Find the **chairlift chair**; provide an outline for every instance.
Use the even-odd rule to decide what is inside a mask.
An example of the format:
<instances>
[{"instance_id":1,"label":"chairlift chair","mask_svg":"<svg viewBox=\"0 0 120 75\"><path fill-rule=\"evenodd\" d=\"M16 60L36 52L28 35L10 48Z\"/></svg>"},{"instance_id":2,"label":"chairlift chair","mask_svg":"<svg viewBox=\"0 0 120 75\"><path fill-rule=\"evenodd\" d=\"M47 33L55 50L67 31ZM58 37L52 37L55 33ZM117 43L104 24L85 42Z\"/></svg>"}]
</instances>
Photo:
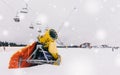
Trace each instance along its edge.
<instances>
[{"instance_id":1,"label":"chairlift chair","mask_svg":"<svg viewBox=\"0 0 120 75\"><path fill-rule=\"evenodd\" d=\"M25 8L21 8L23 9L19 12L22 13L27 14L28 12L28 8L26 6Z\"/></svg>"},{"instance_id":2,"label":"chairlift chair","mask_svg":"<svg viewBox=\"0 0 120 75\"><path fill-rule=\"evenodd\" d=\"M34 29L34 27L33 26L29 26L30 29Z\"/></svg>"},{"instance_id":3,"label":"chairlift chair","mask_svg":"<svg viewBox=\"0 0 120 75\"><path fill-rule=\"evenodd\" d=\"M20 17L19 16L15 16L17 17L13 18L15 22L20 22Z\"/></svg>"},{"instance_id":4,"label":"chairlift chair","mask_svg":"<svg viewBox=\"0 0 120 75\"><path fill-rule=\"evenodd\" d=\"M41 33L42 32L39 28L38 32Z\"/></svg>"}]
</instances>

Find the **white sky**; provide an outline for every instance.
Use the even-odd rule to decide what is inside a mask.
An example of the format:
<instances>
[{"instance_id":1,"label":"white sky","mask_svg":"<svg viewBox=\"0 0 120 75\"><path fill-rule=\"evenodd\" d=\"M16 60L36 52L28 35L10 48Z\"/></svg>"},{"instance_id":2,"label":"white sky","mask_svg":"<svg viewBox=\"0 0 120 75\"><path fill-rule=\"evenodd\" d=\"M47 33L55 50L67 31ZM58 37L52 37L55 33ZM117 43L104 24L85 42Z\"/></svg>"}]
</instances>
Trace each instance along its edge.
<instances>
[{"instance_id":1,"label":"white sky","mask_svg":"<svg viewBox=\"0 0 120 75\"><path fill-rule=\"evenodd\" d=\"M55 29L58 31L60 26L62 25L62 27L60 30L59 35L60 39L66 43L67 44L78 44L78 45L84 42L90 42L93 44L102 44L119 45L120 43L120 38L119 34L120 30L120 20L119 22L120 16L120 0L29 0L25 0L26 1L28 1L29 10L28 14L18 14L21 15L21 22L19 23L14 22L13 18L16 16L17 11L19 12L24 6L25 8L25 3L24 0L5 0L0 0L0 32L1 32L0 36L0 40L3 41L10 41L20 43L29 43L32 39L32 41L37 39L36 38L39 33L37 32L38 28L43 29L48 26L51 28ZM35 28L34 30L29 29L29 27L31 24L32 22ZM35 24L38 20L43 25L39 26Z\"/></svg>"}]
</instances>

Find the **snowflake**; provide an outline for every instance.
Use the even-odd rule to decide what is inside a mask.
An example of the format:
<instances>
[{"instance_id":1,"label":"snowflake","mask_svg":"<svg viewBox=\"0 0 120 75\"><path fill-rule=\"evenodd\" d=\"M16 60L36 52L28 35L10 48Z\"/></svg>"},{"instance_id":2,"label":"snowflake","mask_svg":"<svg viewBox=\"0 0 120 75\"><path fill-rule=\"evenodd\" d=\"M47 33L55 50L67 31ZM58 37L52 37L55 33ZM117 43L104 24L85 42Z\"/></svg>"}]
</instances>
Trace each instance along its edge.
<instances>
[{"instance_id":1,"label":"snowflake","mask_svg":"<svg viewBox=\"0 0 120 75\"><path fill-rule=\"evenodd\" d=\"M57 8L57 6L55 5L53 5L53 8Z\"/></svg>"},{"instance_id":2,"label":"snowflake","mask_svg":"<svg viewBox=\"0 0 120 75\"><path fill-rule=\"evenodd\" d=\"M100 29L96 31L96 38L100 40L102 40L106 39L107 35L106 31L102 29Z\"/></svg>"},{"instance_id":3,"label":"snowflake","mask_svg":"<svg viewBox=\"0 0 120 75\"><path fill-rule=\"evenodd\" d=\"M37 17L36 21L41 23L43 25L47 23L48 19L48 17L44 14L39 14Z\"/></svg>"},{"instance_id":4,"label":"snowflake","mask_svg":"<svg viewBox=\"0 0 120 75\"><path fill-rule=\"evenodd\" d=\"M117 10L113 7L109 9L113 12L114 12Z\"/></svg>"},{"instance_id":5,"label":"snowflake","mask_svg":"<svg viewBox=\"0 0 120 75\"><path fill-rule=\"evenodd\" d=\"M33 36L32 32L30 35L31 36Z\"/></svg>"},{"instance_id":6,"label":"snowflake","mask_svg":"<svg viewBox=\"0 0 120 75\"><path fill-rule=\"evenodd\" d=\"M67 21L65 22L64 23L64 27L69 27L69 22Z\"/></svg>"},{"instance_id":7,"label":"snowflake","mask_svg":"<svg viewBox=\"0 0 120 75\"><path fill-rule=\"evenodd\" d=\"M63 8L64 11L66 11L66 8Z\"/></svg>"},{"instance_id":8,"label":"snowflake","mask_svg":"<svg viewBox=\"0 0 120 75\"><path fill-rule=\"evenodd\" d=\"M0 20L3 20L3 16L1 14L0 16Z\"/></svg>"},{"instance_id":9,"label":"snowflake","mask_svg":"<svg viewBox=\"0 0 120 75\"><path fill-rule=\"evenodd\" d=\"M31 0L24 0L25 2L29 2Z\"/></svg>"},{"instance_id":10,"label":"snowflake","mask_svg":"<svg viewBox=\"0 0 120 75\"><path fill-rule=\"evenodd\" d=\"M8 36L8 31L7 30L3 30L3 34L4 36Z\"/></svg>"},{"instance_id":11,"label":"snowflake","mask_svg":"<svg viewBox=\"0 0 120 75\"><path fill-rule=\"evenodd\" d=\"M109 0L103 0L103 2L107 2Z\"/></svg>"},{"instance_id":12,"label":"snowflake","mask_svg":"<svg viewBox=\"0 0 120 75\"><path fill-rule=\"evenodd\" d=\"M21 20L25 19L25 15L21 13L18 15Z\"/></svg>"},{"instance_id":13,"label":"snowflake","mask_svg":"<svg viewBox=\"0 0 120 75\"><path fill-rule=\"evenodd\" d=\"M97 21L99 21L99 18L97 17L94 19Z\"/></svg>"},{"instance_id":14,"label":"snowflake","mask_svg":"<svg viewBox=\"0 0 120 75\"><path fill-rule=\"evenodd\" d=\"M73 27L72 30L73 31L76 29Z\"/></svg>"},{"instance_id":15,"label":"snowflake","mask_svg":"<svg viewBox=\"0 0 120 75\"><path fill-rule=\"evenodd\" d=\"M70 46L71 46L75 45L71 43Z\"/></svg>"},{"instance_id":16,"label":"snowflake","mask_svg":"<svg viewBox=\"0 0 120 75\"><path fill-rule=\"evenodd\" d=\"M118 4L117 7L120 8L120 4Z\"/></svg>"},{"instance_id":17,"label":"snowflake","mask_svg":"<svg viewBox=\"0 0 120 75\"><path fill-rule=\"evenodd\" d=\"M88 1L84 4L84 8L87 13L94 14L99 12L101 6L100 5L97 1Z\"/></svg>"}]
</instances>

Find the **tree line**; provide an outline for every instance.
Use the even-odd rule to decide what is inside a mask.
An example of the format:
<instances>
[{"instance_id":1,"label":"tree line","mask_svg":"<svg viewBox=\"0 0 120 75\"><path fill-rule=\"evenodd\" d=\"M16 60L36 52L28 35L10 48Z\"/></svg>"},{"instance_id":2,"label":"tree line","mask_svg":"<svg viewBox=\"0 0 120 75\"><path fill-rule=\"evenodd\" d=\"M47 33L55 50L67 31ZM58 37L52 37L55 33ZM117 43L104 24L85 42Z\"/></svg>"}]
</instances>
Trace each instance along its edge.
<instances>
[{"instance_id":1,"label":"tree line","mask_svg":"<svg viewBox=\"0 0 120 75\"><path fill-rule=\"evenodd\" d=\"M0 41L0 46L27 46L24 44L19 44L12 42L8 42L4 41L6 42Z\"/></svg>"}]
</instances>

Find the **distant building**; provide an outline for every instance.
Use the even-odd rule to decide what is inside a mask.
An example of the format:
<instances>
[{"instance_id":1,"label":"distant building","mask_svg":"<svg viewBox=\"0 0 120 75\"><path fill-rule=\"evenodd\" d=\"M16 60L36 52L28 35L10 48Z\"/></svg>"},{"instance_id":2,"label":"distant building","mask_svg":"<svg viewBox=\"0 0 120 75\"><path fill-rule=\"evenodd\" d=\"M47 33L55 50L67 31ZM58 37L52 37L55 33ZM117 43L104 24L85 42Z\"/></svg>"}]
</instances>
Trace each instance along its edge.
<instances>
[{"instance_id":1,"label":"distant building","mask_svg":"<svg viewBox=\"0 0 120 75\"><path fill-rule=\"evenodd\" d=\"M86 43L81 44L80 47L81 48L92 48L91 44L86 42Z\"/></svg>"}]
</instances>

